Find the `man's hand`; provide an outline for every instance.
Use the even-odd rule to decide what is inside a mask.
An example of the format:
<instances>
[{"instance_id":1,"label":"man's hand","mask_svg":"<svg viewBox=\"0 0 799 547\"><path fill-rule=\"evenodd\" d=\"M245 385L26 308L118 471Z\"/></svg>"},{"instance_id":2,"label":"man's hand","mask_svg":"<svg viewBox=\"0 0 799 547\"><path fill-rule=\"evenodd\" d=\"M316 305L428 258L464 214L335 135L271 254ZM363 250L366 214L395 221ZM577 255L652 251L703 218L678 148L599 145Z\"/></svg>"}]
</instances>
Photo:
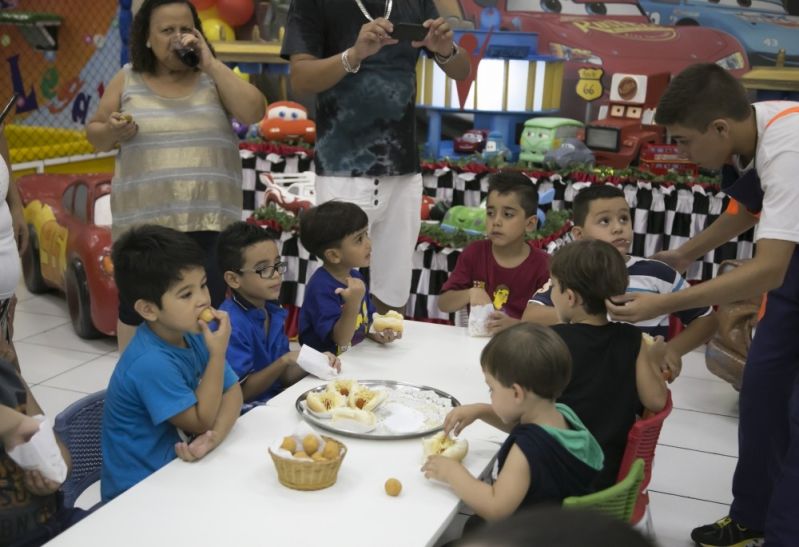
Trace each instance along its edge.
<instances>
[{"instance_id":1,"label":"man's hand","mask_svg":"<svg viewBox=\"0 0 799 547\"><path fill-rule=\"evenodd\" d=\"M429 457L421 469L424 473L425 478L438 480L443 482L450 483L450 478L455 470L462 466L461 463L446 457L438 455L434 455Z\"/></svg>"},{"instance_id":2,"label":"man's hand","mask_svg":"<svg viewBox=\"0 0 799 547\"><path fill-rule=\"evenodd\" d=\"M52 494L58 490L61 485L60 483L45 478L39 471L33 470L26 470L24 473L24 484L26 489L32 494L36 496L46 496Z\"/></svg>"},{"instance_id":3,"label":"man's hand","mask_svg":"<svg viewBox=\"0 0 799 547\"><path fill-rule=\"evenodd\" d=\"M684 274L693 261L685 258L682 255L678 250L663 250L651 256L650 259L660 261L666 263L679 273Z\"/></svg>"},{"instance_id":4,"label":"man's hand","mask_svg":"<svg viewBox=\"0 0 799 547\"><path fill-rule=\"evenodd\" d=\"M202 458L215 448L217 435L214 431L210 430L197 437L189 444L185 442L179 442L175 444L175 451L177 456L182 460L188 462L193 462Z\"/></svg>"},{"instance_id":5,"label":"man's hand","mask_svg":"<svg viewBox=\"0 0 799 547\"><path fill-rule=\"evenodd\" d=\"M331 368L335 369L339 374L341 370L341 362L339 358L335 355L330 352L324 352L324 355L327 356Z\"/></svg>"},{"instance_id":6,"label":"man's hand","mask_svg":"<svg viewBox=\"0 0 799 547\"><path fill-rule=\"evenodd\" d=\"M613 320L622 322L635 323L669 313L670 310L664 309L662 303L665 295L641 293L629 293L617 296L605 300L608 312Z\"/></svg>"},{"instance_id":7,"label":"man's hand","mask_svg":"<svg viewBox=\"0 0 799 547\"><path fill-rule=\"evenodd\" d=\"M348 58L352 67L357 67L367 58L377 53L383 46L397 44L398 40L390 38L390 35L393 31L393 24L382 17L363 25L361 28L355 43L349 50Z\"/></svg>"},{"instance_id":8,"label":"man's hand","mask_svg":"<svg viewBox=\"0 0 799 547\"><path fill-rule=\"evenodd\" d=\"M492 336L520 322L520 320L509 317L508 315L500 311L493 311L489 316L486 322L486 328Z\"/></svg>"},{"instance_id":9,"label":"man's hand","mask_svg":"<svg viewBox=\"0 0 799 547\"><path fill-rule=\"evenodd\" d=\"M450 56L454 50L453 39L454 34L449 25L442 16L434 20L430 19L426 20L422 25L428 29L428 33L423 41L413 41L412 46L416 48L425 47L430 51L438 54L444 57Z\"/></svg>"},{"instance_id":10,"label":"man's hand","mask_svg":"<svg viewBox=\"0 0 799 547\"><path fill-rule=\"evenodd\" d=\"M339 288L335 289L335 294L340 294L346 303L354 300L359 303L364 297L366 290L365 285L360 278L350 277L346 277L347 284L347 288Z\"/></svg>"},{"instance_id":11,"label":"man's hand","mask_svg":"<svg viewBox=\"0 0 799 547\"><path fill-rule=\"evenodd\" d=\"M666 380L670 383L679 376L682 368L682 360L680 355L676 352L667 344L662 336L656 336L653 343L650 345L648 350L651 361L657 365Z\"/></svg>"},{"instance_id":12,"label":"man's hand","mask_svg":"<svg viewBox=\"0 0 799 547\"><path fill-rule=\"evenodd\" d=\"M207 322L201 319L198 320L206 345L211 356L220 356L224 357L226 353L231 332L231 326L228 314L218 309L206 308L210 310L218 324L217 331L211 331L208 326Z\"/></svg>"}]
</instances>

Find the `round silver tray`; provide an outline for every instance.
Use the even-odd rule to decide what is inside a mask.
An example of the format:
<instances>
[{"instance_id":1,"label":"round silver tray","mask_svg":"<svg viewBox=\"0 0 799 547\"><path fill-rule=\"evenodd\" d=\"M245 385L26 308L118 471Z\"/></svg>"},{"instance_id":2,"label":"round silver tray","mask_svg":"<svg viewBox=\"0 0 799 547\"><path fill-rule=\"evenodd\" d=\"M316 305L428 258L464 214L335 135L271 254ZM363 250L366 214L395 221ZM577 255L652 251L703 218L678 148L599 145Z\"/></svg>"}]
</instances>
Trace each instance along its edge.
<instances>
[{"instance_id":1,"label":"round silver tray","mask_svg":"<svg viewBox=\"0 0 799 547\"><path fill-rule=\"evenodd\" d=\"M427 427L413 432L403 433L388 433L382 432L378 428L369 432L357 432L337 427L333 420L320 418L307 411L304 403L308 394L322 392L327 389L327 383L308 390L300 395L295 402L295 407L299 414L309 423L331 432L355 438L366 439L377 439L381 440L406 439L421 437L440 431L443 427L443 422L434 427ZM372 389L381 389L394 390L400 387L407 391L433 391L437 396L448 399L453 407L460 406L460 402L453 396L436 388L427 386L387 380L357 380L359 384ZM385 402L391 402L390 398Z\"/></svg>"}]
</instances>

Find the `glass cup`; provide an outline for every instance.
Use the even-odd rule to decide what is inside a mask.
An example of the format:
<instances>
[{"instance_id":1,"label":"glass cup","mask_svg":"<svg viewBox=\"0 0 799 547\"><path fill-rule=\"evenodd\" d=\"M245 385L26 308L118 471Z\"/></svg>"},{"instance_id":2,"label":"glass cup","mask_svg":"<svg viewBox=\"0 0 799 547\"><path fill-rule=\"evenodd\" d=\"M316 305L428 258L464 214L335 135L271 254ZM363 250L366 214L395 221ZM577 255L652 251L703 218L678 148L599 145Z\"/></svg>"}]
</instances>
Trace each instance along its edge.
<instances>
[{"instance_id":1,"label":"glass cup","mask_svg":"<svg viewBox=\"0 0 799 547\"><path fill-rule=\"evenodd\" d=\"M198 51L192 46L187 46L183 45L181 39L180 40L181 35L177 35L172 40L172 48L180 60L187 66L191 68L195 68L199 65L200 59Z\"/></svg>"}]
</instances>

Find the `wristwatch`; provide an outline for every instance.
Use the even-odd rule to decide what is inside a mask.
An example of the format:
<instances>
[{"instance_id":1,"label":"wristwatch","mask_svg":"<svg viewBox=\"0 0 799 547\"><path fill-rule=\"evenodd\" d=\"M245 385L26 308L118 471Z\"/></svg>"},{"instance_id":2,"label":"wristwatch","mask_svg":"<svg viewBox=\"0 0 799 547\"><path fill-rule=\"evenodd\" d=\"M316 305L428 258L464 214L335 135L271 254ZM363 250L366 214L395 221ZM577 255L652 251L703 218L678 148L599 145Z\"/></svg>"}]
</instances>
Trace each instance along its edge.
<instances>
[{"instance_id":1,"label":"wristwatch","mask_svg":"<svg viewBox=\"0 0 799 547\"><path fill-rule=\"evenodd\" d=\"M441 65L444 65L451 61L453 58L457 56L459 49L457 45L453 43L453 49L451 53L446 57L443 56L436 52L434 55L436 62Z\"/></svg>"}]
</instances>

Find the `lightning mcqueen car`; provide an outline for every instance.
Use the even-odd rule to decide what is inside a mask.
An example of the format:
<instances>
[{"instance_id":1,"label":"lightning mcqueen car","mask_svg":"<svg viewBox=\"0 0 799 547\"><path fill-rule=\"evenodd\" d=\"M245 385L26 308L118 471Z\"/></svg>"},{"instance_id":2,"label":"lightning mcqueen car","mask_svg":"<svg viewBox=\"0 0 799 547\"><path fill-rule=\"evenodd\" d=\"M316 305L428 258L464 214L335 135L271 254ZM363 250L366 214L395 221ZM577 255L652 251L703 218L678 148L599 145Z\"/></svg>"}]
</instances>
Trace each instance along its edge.
<instances>
[{"instance_id":1,"label":"lightning mcqueen car","mask_svg":"<svg viewBox=\"0 0 799 547\"><path fill-rule=\"evenodd\" d=\"M31 293L42 293L54 288L65 292L72 324L77 334L84 338L96 338L102 334L115 335L118 310L118 293L114 282L111 256L111 224L110 191L111 175L47 175L28 175L19 179L18 184L24 206L24 215L30 231L30 244L22 260L26 286Z\"/></svg>"},{"instance_id":2,"label":"lightning mcqueen car","mask_svg":"<svg viewBox=\"0 0 799 547\"><path fill-rule=\"evenodd\" d=\"M720 30L694 26L668 27L652 23L635 0L620 0L592 2L580 0L435 0L440 13L456 27L531 32L538 33L538 53L558 56L566 60L561 109L561 114L578 119L585 117L585 102L576 95L577 69L585 67L604 69L603 83L606 91L609 87L611 76L616 73L649 74L655 65L658 71L676 74L689 65L699 62L714 62L740 76L750 69L746 53L736 38Z\"/></svg>"}]
</instances>

